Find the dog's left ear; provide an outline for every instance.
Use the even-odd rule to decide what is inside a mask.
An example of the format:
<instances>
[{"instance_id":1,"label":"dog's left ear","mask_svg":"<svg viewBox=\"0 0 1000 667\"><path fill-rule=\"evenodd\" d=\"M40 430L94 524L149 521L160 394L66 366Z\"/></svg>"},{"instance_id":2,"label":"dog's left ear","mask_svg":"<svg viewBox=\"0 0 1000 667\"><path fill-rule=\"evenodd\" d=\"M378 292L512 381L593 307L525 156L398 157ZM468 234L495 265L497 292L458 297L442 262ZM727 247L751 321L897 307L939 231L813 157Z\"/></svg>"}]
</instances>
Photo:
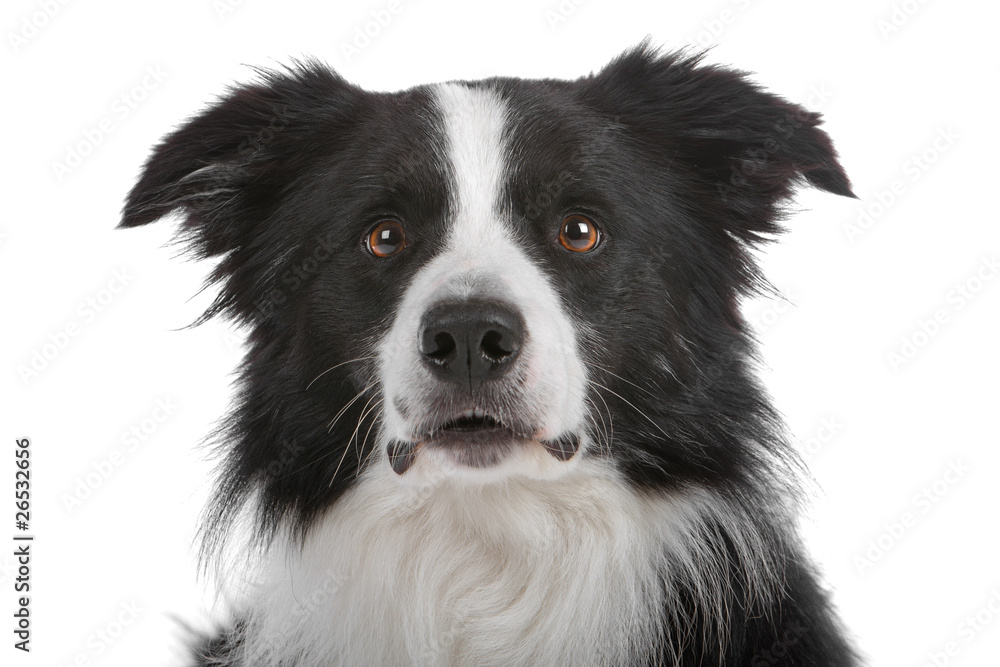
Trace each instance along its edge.
<instances>
[{"instance_id":1,"label":"dog's left ear","mask_svg":"<svg viewBox=\"0 0 1000 667\"><path fill-rule=\"evenodd\" d=\"M644 43L617 58L584 85L597 87L603 93L592 98L614 99L614 109L610 109L643 143L645 148L663 168L676 170L679 164L691 170L697 181L683 183L689 197L693 188L701 192L707 206L723 206L723 216L736 223L734 231L750 241L779 230L774 223L780 218L780 203L791 195L797 185L807 184L839 195L854 197L849 181L838 159L829 135L819 129L820 115L768 93L749 81L745 73L721 67L701 64L702 55L660 54Z\"/></svg>"},{"instance_id":2,"label":"dog's left ear","mask_svg":"<svg viewBox=\"0 0 1000 667\"><path fill-rule=\"evenodd\" d=\"M173 212L181 214L180 236L198 258L222 256L209 281L258 286L260 276L274 263L277 245L285 239L261 233L292 182L309 167L307 146L321 144L328 150L336 150L352 117L350 111L363 93L320 63L308 62L280 71L260 71L259 81L230 89L229 93L166 137L153 151L127 198L119 227L143 226ZM203 318L225 311L246 319L254 313L252 289L225 289Z\"/></svg>"}]
</instances>

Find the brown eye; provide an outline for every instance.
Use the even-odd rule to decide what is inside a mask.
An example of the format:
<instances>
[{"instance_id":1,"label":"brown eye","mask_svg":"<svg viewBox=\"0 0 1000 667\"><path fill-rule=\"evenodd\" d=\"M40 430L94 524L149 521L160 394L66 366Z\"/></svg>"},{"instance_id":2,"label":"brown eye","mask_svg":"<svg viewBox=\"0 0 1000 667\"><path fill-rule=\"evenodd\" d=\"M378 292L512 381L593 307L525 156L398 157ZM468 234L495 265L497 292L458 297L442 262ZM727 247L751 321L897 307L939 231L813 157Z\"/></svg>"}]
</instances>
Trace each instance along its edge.
<instances>
[{"instance_id":1,"label":"brown eye","mask_svg":"<svg viewBox=\"0 0 1000 667\"><path fill-rule=\"evenodd\" d=\"M378 223L370 232L367 239L368 250L374 255L381 258L388 257L401 251L405 246L405 235L402 225L394 220L385 220Z\"/></svg>"},{"instance_id":2,"label":"brown eye","mask_svg":"<svg viewBox=\"0 0 1000 667\"><path fill-rule=\"evenodd\" d=\"M583 215L575 214L567 217L563 222L560 230L559 241L564 248L576 252L587 252L593 250L598 244L600 240L600 232L595 223Z\"/></svg>"}]
</instances>

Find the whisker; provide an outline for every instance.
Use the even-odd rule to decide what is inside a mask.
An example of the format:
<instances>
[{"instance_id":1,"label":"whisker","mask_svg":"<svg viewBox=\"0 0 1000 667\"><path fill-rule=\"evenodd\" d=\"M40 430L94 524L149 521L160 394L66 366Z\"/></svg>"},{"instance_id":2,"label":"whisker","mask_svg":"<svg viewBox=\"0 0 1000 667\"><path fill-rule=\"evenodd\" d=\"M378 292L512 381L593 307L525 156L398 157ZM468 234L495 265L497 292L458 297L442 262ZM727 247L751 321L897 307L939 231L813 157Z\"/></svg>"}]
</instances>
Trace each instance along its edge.
<instances>
[{"instance_id":1,"label":"whisker","mask_svg":"<svg viewBox=\"0 0 1000 667\"><path fill-rule=\"evenodd\" d=\"M361 458L361 454L364 453L368 438L374 426L381 418L385 411L379 407L377 414L373 418L371 424L366 432L364 439L361 444L359 456L359 461ZM368 455L364 455L367 460L371 453L375 451L375 445Z\"/></svg>"},{"instance_id":2,"label":"whisker","mask_svg":"<svg viewBox=\"0 0 1000 667\"><path fill-rule=\"evenodd\" d=\"M645 392L654 398L658 397L658 394L650 389L639 385L626 378L611 371L605 367L590 360L588 364L595 367L599 370L624 382L631 385L637 389Z\"/></svg>"},{"instance_id":3,"label":"whisker","mask_svg":"<svg viewBox=\"0 0 1000 667\"><path fill-rule=\"evenodd\" d=\"M337 364L325 370L318 375L306 386L305 391L308 391L311 386L321 377L327 373L345 364L374 359L377 358L374 356L367 356L348 360Z\"/></svg>"},{"instance_id":4,"label":"whisker","mask_svg":"<svg viewBox=\"0 0 1000 667\"><path fill-rule=\"evenodd\" d=\"M597 411L597 407L591 399L585 396L584 399L589 409L586 414L586 416L591 425L595 442L600 446L603 446L603 442L607 432L601 427L600 428L594 415Z\"/></svg>"},{"instance_id":5,"label":"whisker","mask_svg":"<svg viewBox=\"0 0 1000 667\"><path fill-rule=\"evenodd\" d=\"M363 395L367 391L375 386L373 383L364 388L349 401L337 414L334 419L330 424L327 433L331 431L336 421L345 413L347 409ZM329 451L308 461L304 464L282 476L284 478L319 462L336 452ZM343 456L340 461L343 462Z\"/></svg>"},{"instance_id":6,"label":"whisker","mask_svg":"<svg viewBox=\"0 0 1000 667\"><path fill-rule=\"evenodd\" d=\"M697 440L688 432L681 430L672 435L665 430L643 411L623 397L607 387L589 379L588 382L609 392L621 400L654 425L658 431L668 438L678 437L678 435L688 439L688 441L693 442ZM703 464L693 461L697 465L705 469L709 469Z\"/></svg>"},{"instance_id":7,"label":"whisker","mask_svg":"<svg viewBox=\"0 0 1000 667\"><path fill-rule=\"evenodd\" d=\"M373 382L368 385L359 392L345 405L338 412L328 426L328 433L332 431L333 427L336 423L350 407L355 402L367 391L375 387L375 383Z\"/></svg>"},{"instance_id":8,"label":"whisker","mask_svg":"<svg viewBox=\"0 0 1000 667\"><path fill-rule=\"evenodd\" d=\"M346 453L351 448L351 443L354 439L367 413L367 409L372 400L376 398L377 395L370 398L362 409L362 413L359 417L357 427L350 437L343 443L343 451L328 485L328 487L332 485L346 457ZM381 399L375 404L377 405L381 403Z\"/></svg>"},{"instance_id":9,"label":"whisker","mask_svg":"<svg viewBox=\"0 0 1000 667\"><path fill-rule=\"evenodd\" d=\"M330 479L328 486L328 488L331 487L346 457L346 454L349 449L349 443L345 443L342 455Z\"/></svg>"},{"instance_id":10,"label":"whisker","mask_svg":"<svg viewBox=\"0 0 1000 667\"><path fill-rule=\"evenodd\" d=\"M607 433L606 429L598 425L593 413L589 413L587 416L593 427L596 442L599 451L606 451L610 454L610 444L607 439ZM592 406L596 413L597 409L593 402L588 399L588 401Z\"/></svg>"},{"instance_id":11,"label":"whisker","mask_svg":"<svg viewBox=\"0 0 1000 667\"><path fill-rule=\"evenodd\" d=\"M599 392L595 392L596 394L601 400L604 405L608 418L607 428L609 433L608 438L609 447L614 438L613 423L613 414L605 399ZM592 384L599 386L596 382L588 381ZM599 410L597 414L601 414ZM603 423L603 415L601 418Z\"/></svg>"},{"instance_id":12,"label":"whisker","mask_svg":"<svg viewBox=\"0 0 1000 667\"><path fill-rule=\"evenodd\" d=\"M382 398L378 398L374 405L371 405L372 400L378 396L376 395L369 399L366 403L358 420L357 425L352 435L348 440L348 446L352 441L356 443L356 438L360 428L366 416L374 409L381 405L383 400ZM356 446L355 450L360 460L360 452Z\"/></svg>"},{"instance_id":13,"label":"whisker","mask_svg":"<svg viewBox=\"0 0 1000 667\"><path fill-rule=\"evenodd\" d=\"M373 444L373 446L365 456L363 461L359 465L359 470L367 466L370 462L374 456L378 448L378 447ZM380 409L378 416L375 418L379 420L384 413L384 410Z\"/></svg>"},{"instance_id":14,"label":"whisker","mask_svg":"<svg viewBox=\"0 0 1000 667\"><path fill-rule=\"evenodd\" d=\"M350 449L352 441L356 441L356 437L365 418L371 411L376 409L383 403L383 399L379 398L374 404L370 402L378 396L373 396L366 403L358 420L357 426L349 439L344 444L344 450L331 478L328 486L332 486L346 457L346 453ZM359 460L361 459L361 451L363 451L364 443L362 443L361 448L355 447L356 453ZM375 423L376 419L373 420L365 436L365 442L367 441L367 437ZM381 414L381 409L378 413Z\"/></svg>"},{"instance_id":15,"label":"whisker","mask_svg":"<svg viewBox=\"0 0 1000 667\"><path fill-rule=\"evenodd\" d=\"M605 386L589 379L588 382L609 392L621 400L628 405L652 424L662 433L669 438L670 434L666 432L663 428L643 411L616 392Z\"/></svg>"}]
</instances>

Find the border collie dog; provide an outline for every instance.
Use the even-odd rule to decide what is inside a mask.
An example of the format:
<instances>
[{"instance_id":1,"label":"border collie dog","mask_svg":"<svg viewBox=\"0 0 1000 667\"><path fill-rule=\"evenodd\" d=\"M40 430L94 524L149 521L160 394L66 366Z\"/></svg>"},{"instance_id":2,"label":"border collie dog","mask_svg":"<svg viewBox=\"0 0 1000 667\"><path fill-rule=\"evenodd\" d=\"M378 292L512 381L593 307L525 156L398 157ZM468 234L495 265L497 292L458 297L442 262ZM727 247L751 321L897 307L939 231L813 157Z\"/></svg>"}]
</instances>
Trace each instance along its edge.
<instances>
[{"instance_id":1,"label":"border collie dog","mask_svg":"<svg viewBox=\"0 0 1000 667\"><path fill-rule=\"evenodd\" d=\"M568 665L855 665L856 657L793 527L801 467L756 376L752 332L740 312L741 300L768 287L754 261L754 247L777 234L794 187L807 184L842 196L854 196L818 116L763 90L737 71L704 63L699 55L662 53L642 43L595 74L572 81L498 78L427 85L389 94L364 91L317 62L298 63L235 89L165 138L152 154L126 202L121 227L136 227L179 212L181 237L197 257L217 259L210 279L219 294L204 316L227 315L249 334L235 407L219 427L220 479L203 527L205 564L218 575L228 615L220 629L196 641L194 664L235 666Z\"/></svg>"}]
</instances>

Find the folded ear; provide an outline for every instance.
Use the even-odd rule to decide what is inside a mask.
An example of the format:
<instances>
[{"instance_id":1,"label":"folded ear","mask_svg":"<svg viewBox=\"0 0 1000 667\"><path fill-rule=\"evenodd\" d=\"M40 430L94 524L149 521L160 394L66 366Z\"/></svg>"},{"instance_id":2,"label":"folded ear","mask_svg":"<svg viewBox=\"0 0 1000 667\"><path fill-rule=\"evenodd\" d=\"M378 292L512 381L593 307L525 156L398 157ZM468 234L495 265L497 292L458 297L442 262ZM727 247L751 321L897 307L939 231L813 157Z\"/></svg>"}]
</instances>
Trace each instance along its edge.
<instances>
[{"instance_id":1,"label":"folded ear","mask_svg":"<svg viewBox=\"0 0 1000 667\"><path fill-rule=\"evenodd\" d=\"M255 232L265 221L291 182L307 168L304 148L326 129L335 128L360 90L350 85L323 64L309 62L278 71L259 70L259 81L232 89L224 97L162 140L147 160L138 181L128 195L119 227L133 227L150 223L173 211L182 214L180 234L198 258L224 255L209 281L233 280L267 262L269 250ZM206 317L232 306L236 297L225 289Z\"/></svg>"},{"instance_id":2,"label":"folded ear","mask_svg":"<svg viewBox=\"0 0 1000 667\"><path fill-rule=\"evenodd\" d=\"M591 85L612 87L618 115L626 123L631 122L639 140L646 139L663 159L663 165L684 165L693 170L715 205L723 205L727 218L738 223L733 230L750 241L779 230L774 223L780 216L779 204L791 195L796 186L806 184L843 196L854 197L829 135L818 128L821 116L769 93L748 80L746 73L701 63L703 55L659 54L645 43L621 55L594 78Z\"/></svg>"}]
</instances>

